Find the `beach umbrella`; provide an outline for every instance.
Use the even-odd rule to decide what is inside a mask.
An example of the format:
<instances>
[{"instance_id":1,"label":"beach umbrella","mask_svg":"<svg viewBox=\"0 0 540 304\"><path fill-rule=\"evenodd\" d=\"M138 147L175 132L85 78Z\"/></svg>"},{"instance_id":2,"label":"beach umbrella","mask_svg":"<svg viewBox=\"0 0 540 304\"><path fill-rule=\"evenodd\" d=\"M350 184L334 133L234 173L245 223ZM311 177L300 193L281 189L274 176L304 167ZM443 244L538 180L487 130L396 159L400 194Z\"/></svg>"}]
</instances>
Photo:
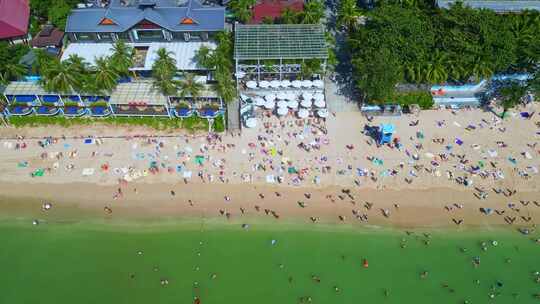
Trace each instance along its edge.
<instances>
[{"instance_id":1,"label":"beach umbrella","mask_svg":"<svg viewBox=\"0 0 540 304\"><path fill-rule=\"evenodd\" d=\"M287 94L284 92L279 92L276 97L278 98L276 99L280 99L282 100L287 99Z\"/></svg>"},{"instance_id":2,"label":"beach umbrella","mask_svg":"<svg viewBox=\"0 0 540 304\"><path fill-rule=\"evenodd\" d=\"M243 78L246 74L247 73L242 72L238 72L234 75L236 75L237 79L239 79Z\"/></svg>"},{"instance_id":3,"label":"beach umbrella","mask_svg":"<svg viewBox=\"0 0 540 304\"><path fill-rule=\"evenodd\" d=\"M277 102L277 107L279 107L284 108L282 107L287 107L287 102L283 100L281 100Z\"/></svg>"},{"instance_id":4,"label":"beach umbrella","mask_svg":"<svg viewBox=\"0 0 540 304\"><path fill-rule=\"evenodd\" d=\"M270 82L266 81L263 81L259 82L259 87L264 88L268 88L270 86Z\"/></svg>"},{"instance_id":5,"label":"beach umbrella","mask_svg":"<svg viewBox=\"0 0 540 304\"><path fill-rule=\"evenodd\" d=\"M323 88L324 86L324 82L321 80L316 80L314 81L313 82L313 86L314 86L318 88Z\"/></svg>"},{"instance_id":6,"label":"beach umbrella","mask_svg":"<svg viewBox=\"0 0 540 304\"><path fill-rule=\"evenodd\" d=\"M257 125L257 119L253 117L252 118L248 118L245 123L246 125L246 127L251 128L255 128Z\"/></svg>"},{"instance_id":7,"label":"beach umbrella","mask_svg":"<svg viewBox=\"0 0 540 304\"><path fill-rule=\"evenodd\" d=\"M265 108L268 109L273 109L275 106L275 102L273 101L266 101L264 105Z\"/></svg>"},{"instance_id":8,"label":"beach umbrella","mask_svg":"<svg viewBox=\"0 0 540 304\"><path fill-rule=\"evenodd\" d=\"M279 80L272 80L270 83L270 87L275 88L279 88L281 83Z\"/></svg>"},{"instance_id":9,"label":"beach umbrella","mask_svg":"<svg viewBox=\"0 0 540 304\"><path fill-rule=\"evenodd\" d=\"M305 109L300 109L297 113L299 118L307 118L309 115L309 111Z\"/></svg>"},{"instance_id":10,"label":"beach umbrella","mask_svg":"<svg viewBox=\"0 0 540 304\"><path fill-rule=\"evenodd\" d=\"M253 98L253 100L256 106L264 106L265 104L265 100L261 97L257 96Z\"/></svg>"},{"instance_id":11,"label":"beach umbrella","mask_svg":"<svg viewBox=\"0 0 540 304\"><path fill-rule=\"evenodd\" d=\"M286 107L278 107L277 112L278 115L283 116L287 114L288 112L288 108Z\"/></svg>"},{"instance_id":12,"label":"beach umbrella","mask_svg":"<svg viewBox=\"0 0 540 304\"><path fill-rule=\"evenodd\" d=\"M257 88L257 83L254 81L247 81L246 83L246 87L251 88L249 89L253 89Z\"/></svg>"},{"instance_id":13,"label":"beach umbrella","mask_svg":"<svg viewBox=\"0 0 540 304\"><path fill-rule=\"evenodd\" d=\"M306 108L311 107L312 104L311 100L302 100L300 104L301 106Z\"/></svg>"},{"instance_id":14,"label":"beach umbrella","mask_svg":"<svg viewBox=\"0 0 540 304\"><path fill-rule=\"evenodd\" d=\"M288 80L283 80L280 82L280 86L286 88L286 87L290 87L291 86L291 82Z\"/></svg>"},{"instance_id":15,"label":"beach umbrella","mask_svg":"<svg viewBox=\"0 0 540 304\"><path fill-rule=\"evenodd\" d=\"M324 118L328 117L329 113L327 109L321 109L317 111L317 113L319 117Z\"/></svg>"},{"instance_id":16,"label":"beach umbrella","mask_svg":"<svg viewBox=\"0 0 540 304\"><path fill-rule=\"evenodd\" d=\"M313 82L309 80L305 80L301 82L301 86L304 87L308 88L313 86Z\"/></svg>"},{"instance_id":17,"label":"beach umbrella","mask_svg":"<svg viewBox=\"0 0 540 304\"><path fill-rule=\"evenodd\" d=\"M316 100L314 103L315 106L319 108L323 108L326 107L326 104L324 100Z\"/></svg>"},{"instance_id":18,"label":"beach umbrella","mask_svg":"<svg viewBox=\"0 0 540 304\"><path fill-rule=\"evenodd\" d=\"M313 94L312 94L308 92L304 92L302 95L302 98L305 100L311 100L313 98Z\"/></svg>"},{"instance_id":19,"label":"beach umbrella","mask_svg":"<svg viewBox=\"0 0 540 304\"><path fill-rule=\"evenodd\" d=\"M324 94L320 93L317 93L313 95L313 99L316 100L324 100Z\"/></svg>"},{"instance_id":20,"label":"beach umbrella","mask_svg":"<svg viewBox=\"0 0 540 304\"><path fill-rule=\"evenodd\" d=\"M276 95L271 93L270 94L266 94L265 96L265 100L268 101L272 101L272 102L276 99Z\"/></svg>"},{"instance_id":21,"label":"beach umbrella","mask_svg":"<svg viewBox=\"0 0 540 304\"><path fill-rule=\"evenodd\" d=\"M285 98L287 100L295 100L297 98L296 94L292 93L293 92L289 92L284 95L286 95Z\"/></svg>"},{"instance_id":22,"label":"beach umbrella","mask_svg":"<svg viewBox=\"0 0 540 304\"><path fill-rule=\"evenodd\" d=\"M291 100L287 102L287 106L292 109L294 109L298 108L298 101L294 100Z\"/></svg>"},{"instance_id":23,"label":"beach umbrella","mask_svg":"<svg viewBox=\"0 0 540 304\"><path fill-rule=\"evenodd\" d=\"M298 88L300 88L302 86L302 82L298 80L293 80L295 81L291 81L293 82L291 83L293 87Z\"/></svg>"}]
</instances>

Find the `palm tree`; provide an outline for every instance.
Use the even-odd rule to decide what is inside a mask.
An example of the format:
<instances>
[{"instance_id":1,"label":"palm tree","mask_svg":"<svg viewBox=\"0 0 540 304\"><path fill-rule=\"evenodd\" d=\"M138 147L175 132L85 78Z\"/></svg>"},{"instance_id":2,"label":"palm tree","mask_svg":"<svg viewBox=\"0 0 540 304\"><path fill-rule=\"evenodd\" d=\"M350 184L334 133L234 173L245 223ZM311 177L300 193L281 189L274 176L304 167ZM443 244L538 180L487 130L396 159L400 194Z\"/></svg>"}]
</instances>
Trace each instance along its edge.
<instances>
[{"instance_id":1,"label":"palm tree","mask_svg":"<svg viewBox=\"0 0 540 304\"><path fill-rule=\"evenodd\" d=\"M112 67L115 69L117 74L122 77L126 77L130 75L129 67L130 68L134 65L134 49L126 44L123 40L117 40L111 49L113 53L110 58Z\"/></svg>"},{"instance_id":2,"label":"palm tree","mask_svg":"<svg viewBox=\"0 0 540 304\"><path fill-rule=\"evenodd\" d=\"M112 65L110 60L106 57L100 57L95 59L95 67L92 71L95 73L94 78L98 88L106 92L111 92L114 88L116 86L119 75L116 70Z\"/></svg>"},{"instance_id":3,"label":"palm tree","mask_svg":"<svg viewBox=\"0 0 540 304\"><path fill-rule=\"evenodd\" d=\"M474 76L478 79L487 78L491 77L493 74L493 69L491 68L491 64L489 60L485 60L480 56L476 56L473 60L470 70L473 76Z\"/></svg>"},{"instance_id":4,"label":"palm tree","mask_svg":"<svg viewBox=\"0 0 540 304\"><path fill-rule=\"evenodd\" d=\"M285 24L293 24L297 23L298 17L298 13L297 13L289 8L284 8L286 9L282 12L279 22Z\"/></svg>"},{"instance_id":5,"label":"palm tree","mask_svg":"<svg viewBox=\"0 0 540 304\"><path fill-rule=\"evenodd\" d=\"M340 0L340 6L338 11L337 20L337 24L343 28L344 28L349 32L351 32L357 24L360 13L358 9L356 4L356 0Z\"/></svg>"},{"instance_id":6,"label":"palm tree","mask_svg":"<svg viewBox=\"0 0 540 304\"><path fill-rule=\"evenodd\" d=\"M87 73L88 65L83 58L75 54L71 54L65 61L66 64L70 66L71 69L76 73L81 74L85 74Z\"/></svg>"},{"instance_id":7,"label":"palm tree","mask_svg":"<svg viewBox=\"0 0 540 304\"><path fill-rule=\"evenodd\" d=\"M40 81L46 91L68 94L72 94L75 91L81 91L83 80L83 76L79 72L81 67L71 63L67 60L62 62L58 59L54 57L42 70L42 78Z\"/></svg>"},{"instance_id":8,"label":"palm tree","mask_svg":"<svg viewBox=\"0 0 540 304\"><path fill-rule=\"evenodd\" d=\"M176 73L176 60L172 56L172 52L167 51L165 48L160 48L156 53L158 58L157 58L152 67L152 76L154 79L153 87L166 96L175 95L178 90L178 81L172 79Z\"/></svg>"},{"instance_id":9,"label":"palm tree","mask_svg":"<svg viewBox=\"0 0 540 304\"><path fill-rule=\"evenodd\" d=\"M252 15L252 10L251 12L252 7L256 2L256 0L234 0L230 2L229 6L233 13L236 19L244 23L248 22L251 19Z\"/></svg>"},{"instance_id":10,"label":"palm tree","mask_svg":"<svg viewBox=\"0 0 540 304\"><path fill-rule=\"evenodd\" d=\"M18 79L24 75L27 71L26 67L24 65L16 63L7 63L4 67L4 73L0 73L0 82L2 83L6 83L11 80L15 80Z\"/></svg>"},{"instance_id":11,"label":"palm tree","mask_svg":"<svg viewBox=\"0 0 540 304\"><path fill-rule=\"evenodd\" d=\"M184 78L179 84L179 88L180 96L183 98L187 96L189 96L193 98L194 99L200 96L201 92L204 88L204 85L196 81L195 76L195 75L191 73L186 73L188 74L185 74Z\"/></svg>"},{"instance_id":12,"label":"palm tree","mask_svg":"<svg viewBox=\"0 0 540 304\"><path fill-rule=\"evenodd\" d=\"M206 46L201 46L197 51L195 55L195 59L198 64L203 67L207 69L213 69L215 66L215 60L213 52L210 48Z\"/></svg>"},{"instance_id":13,"label":"palm tree","mask_svg":"<svg viewBox=\"0 0 540 304\"><path fill-rule=\"evenodd\" d=\"M236 96L236 90L235 85L230 75L228 75L224 73L217 73L216 76L217 83L216 86L216 90L222 98L226 103L233 101Z\"/></svg>"},{"instance_id":14,"label":"palm tree","mask_svg":"<svg viewBox=\"0 0 540 304\"><path fill-rule=\"evenodd\" d=\"M522 86L517 83L513 82L513 83L500 89L499 93L502 95L502 101L503 111L501 115L501 119L505 117L508 110L518 104L526 92L526 88Z\"/></svg>"},{"instance_id":15,"label":"palm tree","mask_svg":"<svg viewBox=\"0 0 540 304\"><path fill-rule=\"evenodd\" d=\"M312 0L308 2L307 2L304 8L304 11L300 14L301 18L301 23L304 24L318 24L320 21L324 16L324 6L321 0Z\"/></svg>"}]
</instances>

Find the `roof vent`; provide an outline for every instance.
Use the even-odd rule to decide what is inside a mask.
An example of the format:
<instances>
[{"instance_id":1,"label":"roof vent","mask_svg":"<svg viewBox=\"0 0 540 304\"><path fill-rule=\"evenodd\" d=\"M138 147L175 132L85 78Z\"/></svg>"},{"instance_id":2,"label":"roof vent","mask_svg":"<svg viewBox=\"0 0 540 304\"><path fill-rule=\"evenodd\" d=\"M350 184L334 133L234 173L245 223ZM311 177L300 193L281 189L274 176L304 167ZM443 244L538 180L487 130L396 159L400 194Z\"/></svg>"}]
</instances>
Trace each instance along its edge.
<instances>
[{"instance_id":1,"label":"roof vent","mask_svg":"<svg viewBox=\"0 0 540 304\"><path fill-rule=\"evenodd\" d=\"M116 25L116 23L112 20L108 18L104 18L100 21L99 25Z\"/></svg>"},{"instance_id":2,"label":"roof vent","mask_svg":"<svg viewBox=\"0 0 540 304\"><path fill-rule=\"evenodd\" d=\"M189 17L186 17L181 20L180 24L186 25L190 25L197 24L197 22L193 19Z\"/></svg>"}]
</instances>

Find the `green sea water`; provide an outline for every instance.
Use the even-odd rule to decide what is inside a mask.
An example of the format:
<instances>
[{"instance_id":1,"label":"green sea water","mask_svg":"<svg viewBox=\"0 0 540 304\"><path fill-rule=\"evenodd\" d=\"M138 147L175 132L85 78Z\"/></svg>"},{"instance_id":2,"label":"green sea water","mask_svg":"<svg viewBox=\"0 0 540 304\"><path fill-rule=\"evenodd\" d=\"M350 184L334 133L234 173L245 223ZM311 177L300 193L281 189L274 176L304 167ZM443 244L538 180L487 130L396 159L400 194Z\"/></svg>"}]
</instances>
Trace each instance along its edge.
<instances>
[{"instance_id":1,"label":"green sea water","mask_svg":"<svg viewBox=\"0 0 540 304\"><path fill-rule=\"evenodd\" d=\"M309 302L317 303L461 303L540 303L533 295L540 292L540 284L535 281L534 271L540 271L540 245L533 241L539 234L525 236L510 230L468 231L415 231L411 234L391 229L291 224L251 223L249 229L243 229L238 222L233 224L218 221L186 220L143 222L139 221L111 222L86 220L74 222L51 221L34 226L26 219L4 219L0 223L0 303L130 303L193 303L195 296L199 297L202 303L250 303L264 304ZM473 257L479 257L479 267L473 266ZM362 266L365 258L370 267Z\"/></svg>"}]
</instances>

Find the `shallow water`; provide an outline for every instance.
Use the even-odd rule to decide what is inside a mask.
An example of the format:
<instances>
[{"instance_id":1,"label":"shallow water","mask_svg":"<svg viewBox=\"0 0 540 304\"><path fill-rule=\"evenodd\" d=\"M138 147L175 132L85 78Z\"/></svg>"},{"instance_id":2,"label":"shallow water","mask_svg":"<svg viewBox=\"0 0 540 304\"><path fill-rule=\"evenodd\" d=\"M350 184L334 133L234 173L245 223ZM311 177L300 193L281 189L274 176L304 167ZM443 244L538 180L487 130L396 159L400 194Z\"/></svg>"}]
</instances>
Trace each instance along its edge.
<instances>
[{"instance_id":1,"label":"shallow water","mask_svg":"<svg viewBox=\"0 0 540 304\"><path fill-rule=\"evenodd\" d=\"M540 292L540 284L534 281L533 271L540 270L540 246L531 240L540 234L526 237L509 230L473 231L431 231L429 239L419 230L409 235L404 232L385 229L362 229L349 227L298 225L252 224L249 229L217 221L207 222L196 220L160 223L154 222L48 222L33 227L27 219L0 221L0 287L0 303L192 303L195 296L199 296L202 303L299 303L299 297L311 297L313 303L438 303L514 303L539 303L532 295ZM475 268L471 260L476 256L480 258L480 266ZM161 286L161 279L168 279L169 285ZM363 259L368 259L369 268L363 267ZM320 277L320 283L313 280L312 275ZM481 250L483 240L488 250ZM426 278L420 277L426 271Z\"/></svg>"}]
</instances>

